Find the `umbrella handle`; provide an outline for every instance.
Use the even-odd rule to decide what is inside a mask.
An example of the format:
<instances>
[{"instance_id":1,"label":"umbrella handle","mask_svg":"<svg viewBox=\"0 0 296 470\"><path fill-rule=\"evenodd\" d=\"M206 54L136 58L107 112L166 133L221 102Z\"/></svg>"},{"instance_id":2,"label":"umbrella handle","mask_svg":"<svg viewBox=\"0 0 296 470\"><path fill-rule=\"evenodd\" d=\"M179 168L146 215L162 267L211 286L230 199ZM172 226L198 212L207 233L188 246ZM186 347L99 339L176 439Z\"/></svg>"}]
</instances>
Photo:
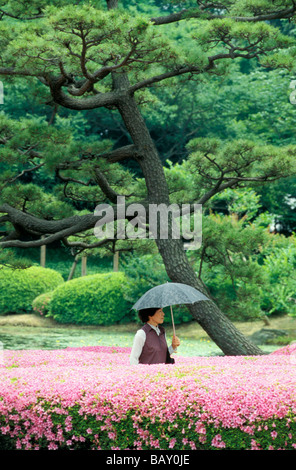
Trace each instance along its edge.
<instances>
[{"instance_id":1,"label":"umbrella handle","mask_svg":"<svg viewBox=\"0 0 296 470\"><path fill-rule=\"evenodd\" d=\"M171 312L172 323L173 329L173 334L175 337L175 326L174 322L173 313L172 306L170 306Z\"/></svg>"}]
</instances>

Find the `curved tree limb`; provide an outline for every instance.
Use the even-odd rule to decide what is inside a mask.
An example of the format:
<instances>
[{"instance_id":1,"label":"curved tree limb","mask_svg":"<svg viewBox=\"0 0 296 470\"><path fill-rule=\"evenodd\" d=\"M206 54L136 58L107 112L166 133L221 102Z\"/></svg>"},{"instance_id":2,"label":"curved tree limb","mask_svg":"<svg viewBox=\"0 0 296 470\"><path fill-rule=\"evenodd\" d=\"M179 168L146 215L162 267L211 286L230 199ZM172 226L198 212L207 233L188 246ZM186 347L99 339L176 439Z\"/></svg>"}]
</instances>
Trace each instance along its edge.
<instances>
[{"instance_id":1,"label":"curved tree limb","mask_svg":"<svg viewBox=\"0 0 296 470\"><path fill-rule=\"evenodd\" d=\"M0 206L0 213L7 214L1 217L2 220L9 221L16 229L17 238L9 236L0 239L0 247L4 248L11 247L21 247L25 248L32 247L37 247L50 244L68 237L94 228L96 224L102 217L93 214L77 215L62 219L56 220L45 220L24 212L5 203ZM123 213L118 211L116 206L113 206L113 213L110 212L108 221L106 216L104 223L110 222L115 220L128 219L133 218ZM37 236L41 238L35 240L25 241L20 240L20 236L22 231L27 234L31 234ZM143 201L139 201L146 209L148 214L147 204ZM128 210L129 204L126 205L126 211ZM46 238L41 237L46 234Z\"/></svg>"},{"instance_id":2,"label":"curved tree limb","mask_svg":"<svg viewBox=\"0 0 296 470\"><path fill-rule=\"evenodd\" d=\"M205 8L213 8L213 4L209 4L207 5L199 11L196 11L196 9L183 9L178 12L163 16L150 18L154 25L161 25L168 24L180 21L185 19L192 18L200 18L209 20L212 19L220 19L227 18L232 19L239 22L249 22L270 21L278 19L287 19L292 18L296 11L296 5L293 0L291 7L264 14L261 14L253 16L232 16L220 14L214 14L205 12ZM220 8L222 9L224 5L220 4Z\"/></svg>"},{"instance_id":3,"label":"curved tree limb","mask_svg":"<svg viewBox=\"0 0 296 470\"><path fill-rule=\"evenodd\" d=\"M49 84L50 88L52 97L55 103L59 104L69 109L78 110L96 109L102 107L112 107L116 105L118 101L118 96L113 92L98 93L89 97L85 98L74 98L68 94L63 91L62 86L66 84L66 80L62 80L50 79Z\"/></svg>"},{"instance_id":4,"label":"curved tree limb","mask_svg":"<svg viewBox=\"0 0 296 470\"><path fill-rule=\"evenodd\" d=\"M94 167L94 177L95 181L99 186L108 199L113 203L117 203L117 197L121 196L113 190L104 174L100 171L98 167Z\"/></svg>"}]
</instances>

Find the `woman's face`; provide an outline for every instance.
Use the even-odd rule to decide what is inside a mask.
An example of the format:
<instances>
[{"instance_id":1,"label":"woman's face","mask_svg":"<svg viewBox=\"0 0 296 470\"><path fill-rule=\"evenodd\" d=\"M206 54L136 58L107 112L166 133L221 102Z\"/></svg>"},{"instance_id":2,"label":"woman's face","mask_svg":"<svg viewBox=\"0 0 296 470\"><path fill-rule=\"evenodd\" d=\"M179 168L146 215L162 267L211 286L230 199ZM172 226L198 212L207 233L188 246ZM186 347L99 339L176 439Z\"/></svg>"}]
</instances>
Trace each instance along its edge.
<instances>
[{"instance_id":1,"label":"woman's face","mask_svg":"<svg viewBox=\"0 0 296 470\"><path fill-rule=\"evenodd\" d=\"M164 319L164 315L165 315L162 309L158 309L154 314L153 316L149 316L149 322L156 325L161 324L163 323Z\"/></svg>"}]
</instances>

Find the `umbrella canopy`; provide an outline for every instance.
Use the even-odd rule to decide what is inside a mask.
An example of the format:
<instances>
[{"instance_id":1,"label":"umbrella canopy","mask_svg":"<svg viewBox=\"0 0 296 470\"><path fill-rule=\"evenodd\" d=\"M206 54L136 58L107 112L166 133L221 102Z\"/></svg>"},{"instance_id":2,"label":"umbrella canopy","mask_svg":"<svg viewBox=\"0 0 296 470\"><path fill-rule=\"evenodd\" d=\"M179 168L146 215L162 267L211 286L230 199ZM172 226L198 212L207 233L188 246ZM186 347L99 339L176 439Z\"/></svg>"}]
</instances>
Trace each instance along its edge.
<instances>
[{"instance_id":1,"label":"umbrella canopy","mask_svg":"<svg viewBox=\"0 0 296 470\"><path fill-rule=\"evenodd\" d=\"M133 308L136 310L155 307L156 308L163 308L167 306L185 304L192 304L200 301L209 300L208 298L196 289L186 284L178 283L167 282L167 283L154 287L149 290L134 304Z\"/></svg>"},{"instance_id":2,"label":"umbrella canopy","mask_svg":"<svg viewBox=\"0 0 296 470\"><path fill-rule=\"evenodd\" d=\"M210 300L203 294L196 289L186 284L167 282L167 283L154 287L149 290L135 303L133 307L135 310L139 310L147 308L163 308L170 305L173 329L173 333L175 336L175 328L172 307L172 305L191 304L201 301Z\"/></svg>"}]
</instances>

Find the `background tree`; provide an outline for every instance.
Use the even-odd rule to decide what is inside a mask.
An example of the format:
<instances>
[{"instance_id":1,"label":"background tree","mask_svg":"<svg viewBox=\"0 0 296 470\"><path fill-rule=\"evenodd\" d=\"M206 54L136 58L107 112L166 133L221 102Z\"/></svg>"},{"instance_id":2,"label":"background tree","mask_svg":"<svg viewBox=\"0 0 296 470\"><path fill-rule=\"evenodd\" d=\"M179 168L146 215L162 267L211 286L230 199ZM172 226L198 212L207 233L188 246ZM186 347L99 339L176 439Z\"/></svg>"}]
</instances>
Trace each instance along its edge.
<instances>
[{"instance_id":1,"label":"background tree","mask_svg":"<svg viewBox=\"0 0 296 470\"><path fill-rule=\"evenodd\" d=\"M96 2L94 6L84 2L79 8L59 2L44 8L41 2L32 3L26 13L18 2L11 1L2 9L3 19L1 26L1 60L0 75L7 77L25 77L34 83L38 79L49 91L54 104L73 110L116 109L122 118L129 140L127 145L113 149L102 141L92 141L88 147L86 141L77 143L53 130L51 135L46 137L46 131L32 127L32 141L28 138L10 154L6 156L8 165L17 152L31 165L26 171L33 171L32 158L36 167L45 159L44 167L52 171L66 184L72 183L101 189L105 199L115 204L117 194L129 194L129 187L121 180L120 193L113 188L114 181L109 181L110 171L105 168L107 164L132 159L140 168L145 180L146 203L169 204L169 192L162 163L156 147L140 112L141 104L152 98L149 87L164 83L173 86L177 79L225 75L228 61L238 58L259 60L272 52L294 47L293 39L265 21L281 18L292 18L295 10L294 2L278 1L270 5L265 2L249 6L247 2L227 1L216 4L201 2L184 2L185 10L177 8L165 15L149 17L119 8L116 0L109 0L104 10L103 2ZM191 164L196 176L196 187L193 201L204 205L216 194L229 187L239 186L245 182L267 182L294 173L293 157L295 152L293 147L274 149L269 146L258 146L249 142L223 146L217 141L197 141L193 143ZM17 208L7 202L2 203L1 211L5 214L3 220L15 228L1 242L2 247L23 246L38 246L60 240L67 244L67 237L93 228L97 219L93 214L71 215L53 221L26 211L30 188L26 188L29 192L23 196L25 206ZM252 344L238 331L212 301L190 307L192 315L226 354L260 354L260 350ZM174 281L185 282L204 291L204 287L189 264L181 240L155 240L169 276ZM176 44L167 33L168 24L174 27L183 20L192 22L192 30ZM6 135L1 134L4 144L14 145L13 135L6 123ZM283 55L271 58L273 66L283 61ZM7 169L6 182L14 178ZM43 145L45 156L41 156L40 149ZM31 240L24 242L23 237L31 236ZM74 178L74 172L79 172L80 178ZM139 198L139 192L129 196Z\"/></svg>"}]
</instances>

